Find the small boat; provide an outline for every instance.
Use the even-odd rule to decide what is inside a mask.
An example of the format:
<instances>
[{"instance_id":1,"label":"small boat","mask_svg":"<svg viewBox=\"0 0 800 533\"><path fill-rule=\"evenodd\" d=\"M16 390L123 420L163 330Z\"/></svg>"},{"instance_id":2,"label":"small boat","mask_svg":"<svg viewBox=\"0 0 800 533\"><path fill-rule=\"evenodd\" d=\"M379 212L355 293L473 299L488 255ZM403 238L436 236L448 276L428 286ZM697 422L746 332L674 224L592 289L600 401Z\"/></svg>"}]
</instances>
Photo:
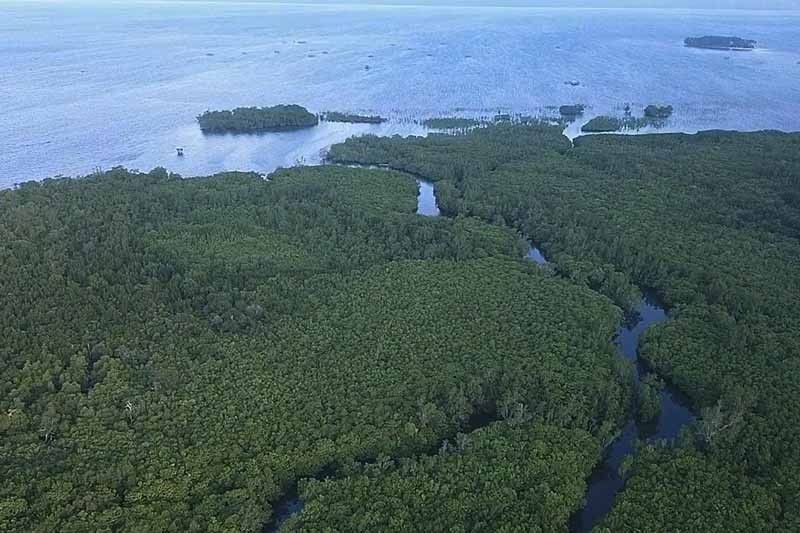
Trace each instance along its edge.
<instances>
[{"instance_id":1,"label":"small boat","mask_svg":"<svg viewBox=\"0 0 800 533\"><path fill-rule=\"evenodd\" d=\"M179 148L176 148L178 158L179 157L183 157L184 155L184 150L182 147L177 147Z\"/></svg>"}]
</instances>

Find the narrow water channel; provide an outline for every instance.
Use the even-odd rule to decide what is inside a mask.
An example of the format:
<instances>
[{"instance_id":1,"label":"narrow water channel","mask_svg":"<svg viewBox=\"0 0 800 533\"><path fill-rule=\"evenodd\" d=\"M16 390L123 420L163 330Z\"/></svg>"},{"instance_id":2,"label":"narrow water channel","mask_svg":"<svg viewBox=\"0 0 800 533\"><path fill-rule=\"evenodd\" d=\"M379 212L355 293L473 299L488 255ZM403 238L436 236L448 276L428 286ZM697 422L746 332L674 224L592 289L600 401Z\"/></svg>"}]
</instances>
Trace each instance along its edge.
<instances>
[{"instance_id":1,"label":"narrow water channel","mask_svg":"<svg viewBox=\"0 0 800 533\"><path fill-rule=\"evenodd\" d=\"M303 510L305 504L299 497L296 484L275 504L272 519L262 527L263 533L278 533L287 520ZM500 420L499 416L492 412L477 407L459 429L459 432L467 435L492 423ZM458 433L455 433L439 441L429 449L421 451L418 455L436 455L446 443L453 444ZM331 468L324 468L320 473L313 477L320 480L325 479L338 479L342 474ZM362 461L363 465L374 464L374 461Z\"/></svg>"},{"instance_id":2,"label":"narrow water channel","mask_svg":"<svg viewBox=\"0 0 800 533\"><path fill-rule=\"evenodd\" d=\"M619 435L607 448L603 460L589 478L584 507L574 514L570 523L570 530L575 533L588 533L604 518L613 507L617 495L624 486L624 480L620 474L620 468L625 458L634 454L637 440L655 441L660 440L675 440L683 428L694 421L695 417L688 407L688 403L679 392L667 384L660 393L661 413L656 423L645 426L632 419L628 421ZM618 355L632 361L635 369L634 380L637 387L648 371L638 358L639 339L649 327L668 320L667 313L652 294L645 293L636 310L618 329L615 341ZM540 265L549 263L541 251L529 241L529 250L525 258Z\"/></svg>"},{"instance_id":3,"label":"narrow water channel","mask_svg":"<svg viewBox=\"0 0 800 533\"><path fill-rule=\"evenodd\" d=\"M440 215L440 211L438 207L433 183L420 179L416 179L419 189L418 200L418 204L416 213L423 216L436 217Z\"/></svg>"}]
</instances>

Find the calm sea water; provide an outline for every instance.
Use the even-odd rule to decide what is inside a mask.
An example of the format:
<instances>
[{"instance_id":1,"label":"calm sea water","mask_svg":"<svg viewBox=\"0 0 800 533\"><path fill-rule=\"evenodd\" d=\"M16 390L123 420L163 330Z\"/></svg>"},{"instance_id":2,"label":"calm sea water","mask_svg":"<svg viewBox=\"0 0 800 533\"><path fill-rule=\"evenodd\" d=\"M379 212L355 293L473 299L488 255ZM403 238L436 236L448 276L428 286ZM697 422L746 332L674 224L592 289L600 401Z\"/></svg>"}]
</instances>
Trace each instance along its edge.
<instances>
[{"instance_id":1,"label":"calm sea water","mask_svg":"<svg viewBox=\"0 0 800 533\"><path fill-rule=\"evenodd\" d=\"M626 101L638 108L650 103L670 103L676 108L668 130L689 131L712 128L800 130L800 13L709 12L664 11L264 5L232 3L25 4L0 2L0 100L4 123L0 131L0 187L59 174L77 175L117 165L146 170L159 165L189 177L229 169L267 171L301 162L316 163L325 147L356 133L417 134L425 132L413 119L444 114L482 115L503 111L540 114L552 113L551 106L578 102L590 105L589 114L619 112ZM327 124L308 131L258 136L203 137L194 118L206 109L298 102L314 111L332 110L382 113L394 120L380 126ZM681 42L686 35L731 34L758 40L763 49L753 52L726 52L686 49ZM185 158L175 156L177 146L185 147ZM580 81L579 87L567 86L564 81Z\"/></svg>"}]
</instances>

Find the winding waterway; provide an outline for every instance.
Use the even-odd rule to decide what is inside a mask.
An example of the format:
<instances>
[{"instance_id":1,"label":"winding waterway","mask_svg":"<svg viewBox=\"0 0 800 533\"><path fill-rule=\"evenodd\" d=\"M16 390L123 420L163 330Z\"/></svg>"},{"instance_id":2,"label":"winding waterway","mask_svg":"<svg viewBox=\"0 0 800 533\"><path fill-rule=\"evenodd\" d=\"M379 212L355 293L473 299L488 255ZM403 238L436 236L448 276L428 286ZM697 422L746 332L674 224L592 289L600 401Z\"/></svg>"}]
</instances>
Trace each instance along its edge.
<instances>
[{"instance_id":1,"label":"winding waterway","mask_svg":"<svg viewBox=\"0 0 800 533\"><path fill-rule=\"evenodd\" d=\"M681 394L668 384L660 392L661 412L656 424L640 424L634 418L628 421L619 435L606 449L603 460L589 478L584 507L572 516L570 530L576 533L590 532L611 510L618 494L624 486L624 480L620 473L620 467L626 458L634 454L637 440L675 440L683 428L694 421L695 417ZM618 355L632 361L635 369L633 376L637 387L648 371L638 357L639 340L643 333L652 326L668 319L667 313L652 294L646 292L635 310L619 328L615 339ZM526 259L541 265L549 263L539 248L530 243Z\"/></svg>"},{"instance_id":2,"label":"winding waterway","mask_svg":"<svg viewBox=\"0 0 800 533\"><path fill-rule=\"evenodd\" d=\"M683 428L694 421L695 417L683 396L667 383L660 393L661 412L657 421L650 424L641 424L632 417L625 425L621 432L606 448L602 462L596 467L588 480L584 506L572 516L569 526L572 533L588 533L604 518L613 507L617 495L624 487L625 481L620 472L620 468L625 459L635 453L637 440L655 441L676 439ZM652 326L668 320L668 314L653 294L646 292L635 310L618 329L615 340L618 355L632 361L634 365L633 381L637 387L649 371L637 357L640 337ZM286 520L303 510L303 505L295 486L275 504L273 518L262 528L265 533L278 532ZM436 197L433 183L417 178L418 192L416 213L422 216L437 217L441 215ZM463 431L468 433L491 423L496 419L480 411L471 417ZM528 240L528 250L524 258L542 267L550 264L541 249ZM329 471L324 471L317 478L336 477Z\"/></svg>"},{"instance_id":3,"label":"winding waterway","mask_svg":"<svg viewBox=\"0 0 800 533\"><path fill-rule=\"evenodd\" d=\"M637 440L673 440L677 438L682 428L694 421L695 418L680 394L667 384L660 393L661 414L655 424L640 424L634 419L628 421L619 435L606 449L604 460L595 470L589 478L584 507L573 516L570 526L570 530L577 533L588 532L604 518L613 507L617 495L624 486L624 479L620 474L620 467L626 458L634 454ZM634 362L634 379L637 386L648 372L638 357L638 346L641 335L653 325L666 321L668 317L666 312L652 295L646 293L638 305L635 313L620 326L615 341L619 355Z\"/></svg>"}]
</instances>

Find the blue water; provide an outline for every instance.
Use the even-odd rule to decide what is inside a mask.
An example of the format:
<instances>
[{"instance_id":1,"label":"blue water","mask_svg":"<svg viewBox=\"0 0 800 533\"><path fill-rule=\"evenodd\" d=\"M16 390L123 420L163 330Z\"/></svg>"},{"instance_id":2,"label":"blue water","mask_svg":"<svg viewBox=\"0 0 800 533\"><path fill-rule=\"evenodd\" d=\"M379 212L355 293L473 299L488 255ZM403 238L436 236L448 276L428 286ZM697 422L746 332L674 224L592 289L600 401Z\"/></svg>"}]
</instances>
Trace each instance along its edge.
<instances>
[{"instance_id":1,"label":"blue water","mask_svg":"<svg viewBox=\"0 0 800 533\"><path fill-rule=\"evenodd\" d=\"M440 215L440 211L438 207L433 183L418 179L417 182L419 190L417 214L424 215L422 216L436 217Z\"/></svg>"},{"instance_id":2,"label":"blue water","mask_svg":"<svg viewBox=\"0 0 800 533\"><path fill-rule=\"evenodd\" d=\"M526 260L532 261L537 264L542 266L547 264L548 262L543 254L540 249L529 242L529 248L527 253L525 257Z\"/></svg>"},{"instance_id":3,"label":"blue water","mask_svg":"<svg viewBox=\"0 0 800 533\"><path fill-rule=\"evenodd\" d=\"M5 127L0 128L0 187L59 174L74 175L119 165L146 170L160 165L190 177L233 168L268 172L279 166L319 162L321 152L331 144L360 133L398 134L425 133L412 119L443 114L493 114L499 110L552 115L552 106L579 101L590 106L587 115L620 110L625 101L639 107L655 102L673 104L676 112L667 129L691 131L710 128L800 130L800 13L706 12L635 10L603 10L263 5L231 2L26 3L0 2L0 96ZM302 132L243 137L203 137L194 118L206 109L289 103L300 103L315 111L333 110L380 113L394 120L381 126L328 124ZM764 49L745 54L683 48L683 37L710 33L734 34L758 40ZM176 158L175 147L185 147L185 158ZM564 84L567 80L581 81L577 88Z\"/></svg>"}]
</instances>

